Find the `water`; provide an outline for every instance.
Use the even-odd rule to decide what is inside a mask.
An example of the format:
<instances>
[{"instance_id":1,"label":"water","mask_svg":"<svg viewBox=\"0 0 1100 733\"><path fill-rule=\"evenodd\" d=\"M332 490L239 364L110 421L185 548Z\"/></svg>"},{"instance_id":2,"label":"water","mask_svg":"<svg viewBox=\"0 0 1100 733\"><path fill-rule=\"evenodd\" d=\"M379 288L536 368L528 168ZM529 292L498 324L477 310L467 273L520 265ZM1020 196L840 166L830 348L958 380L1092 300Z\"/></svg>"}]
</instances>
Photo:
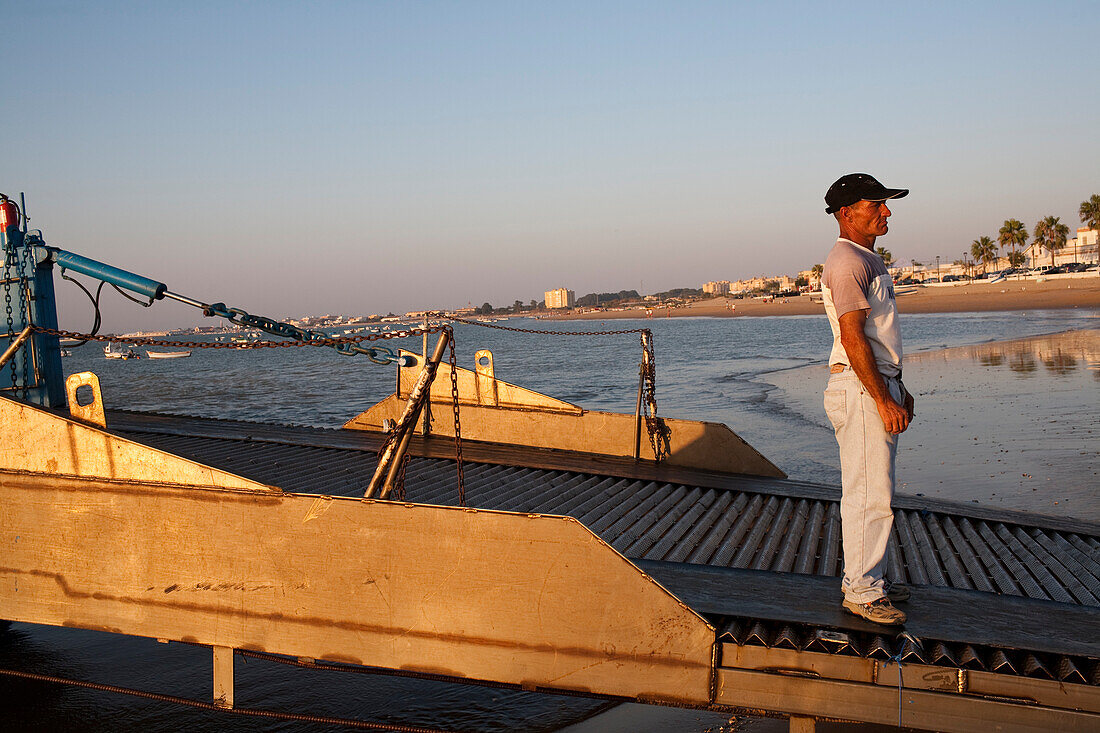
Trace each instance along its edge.
<instances>
[{"instance_id":1,"label":"water","mask_svg":"<svg viewBox=\"0 0 1100 733\"><path fill-rule=\"evenodd\" d=\"M1096 481L1095 448L1091 445L1097 410L1096 374L1081 358L1054 360L1048 369L1040 354L1030 372L1007 369L1013 355L938 359L941 349L1100 326L1100 311L1075 309L1050 312L910 315L901 320L907 352L918 356L906 365L906 383L918 396L918 418L899 455L899 474L911 492L958 498L960 482L949 477L965 476L966 498L1097 520L1099 511L1075 490L1091 493ZM725 422L794 478L835 483L839 480L833 440L819 403L830 336L823 316L587 322L509 321L507 325L560 331L649 327L655 334L659 410L661 415ZM393 392L394 370L324 349L195 350L191 359L107 361L93 344L64 360L67 373L91 369L99 375L107 407L335 427ZM236 663L238 705L473 731L556 731L604 710L602 702L377 676L304 670L256 660ZM637 335L593 338L536 336L462 325L455 328L460 366L471 367L476 349L493 350L497 377L596 410L634 411L640 350ZM211 694L209 650L103 633L17 624L0 636L0 665L205 699ZM325 726L232 717L94 691L0 678L0 698L8 731L332 730ZM997 450L1008 450L1023 437L1052 452L1044 469L1043 450L1022 455L1036 480L1000 489L1019 464L983 464L973 456L992 455L993 442L958 437L983 426L1002 426L1006 412L1013 414L1012 428L1000 433ZM634 730L701 731L722 721L690 712L675 716L642 711ZM600 730L598 719L569 730ZM399 344L419 352L419 337Z\"/></svg>"}]
</instances>

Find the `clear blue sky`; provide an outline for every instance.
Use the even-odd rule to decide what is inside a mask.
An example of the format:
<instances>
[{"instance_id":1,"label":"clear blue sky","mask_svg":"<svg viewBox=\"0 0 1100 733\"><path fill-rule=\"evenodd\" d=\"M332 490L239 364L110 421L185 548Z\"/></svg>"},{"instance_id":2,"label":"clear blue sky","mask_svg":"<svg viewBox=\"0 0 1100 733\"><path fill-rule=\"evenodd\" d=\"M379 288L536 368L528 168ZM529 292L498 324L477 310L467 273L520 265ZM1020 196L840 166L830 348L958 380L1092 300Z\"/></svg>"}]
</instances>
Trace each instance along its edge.
<instances>
[{"instance_id":1,"label":"clear blue sky","mask_svg":"<svg viewBox=\"0 0 1100 733\"><path fill-rule=\"evenodd\" d=\"M849 3L623 2L187 2L0 2L4 23L0 192L27 192L29 213L50 243L162 279L175 291L278 317L308 313L367 313L540 299L544 290L563 285L582 293L644 287L647 292L762 274L794 273L822 260L836 232L821 197L840 174L864 170L913 193L894 207L891 233L881 241L899 260L959 257L975 237L995 234L1003 219L1057 215L1074 231L1079 203L1100 190L1100 15L1094 2ZM109 295L105 331L201 322L184 306L165 304L144 311ZM64 326L87 327L91 314L61 282Z\"/></svg>"}]
</instances>

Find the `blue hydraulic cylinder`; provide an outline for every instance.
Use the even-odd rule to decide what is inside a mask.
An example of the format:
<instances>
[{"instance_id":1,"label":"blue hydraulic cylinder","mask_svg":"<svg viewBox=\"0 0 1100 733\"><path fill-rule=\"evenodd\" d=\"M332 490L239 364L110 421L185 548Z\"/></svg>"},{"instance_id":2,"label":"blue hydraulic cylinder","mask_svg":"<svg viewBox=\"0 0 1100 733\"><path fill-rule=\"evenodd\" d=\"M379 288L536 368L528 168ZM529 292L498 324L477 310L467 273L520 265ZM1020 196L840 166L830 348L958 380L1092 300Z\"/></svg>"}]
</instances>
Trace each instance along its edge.
<instances>
[{"instance_id":1,"label":"blue hydraulic cylinder","mask_svg":"<svg viewBox=\"0 0 1100 733\"><path fill-rule=\"evenodd\" d=\"M167 288L165 284L92 259L56 248L48 248L53 260L61 268L75 271L145 296L153 300L163 298Z\"/></svg>"}]
</instances>

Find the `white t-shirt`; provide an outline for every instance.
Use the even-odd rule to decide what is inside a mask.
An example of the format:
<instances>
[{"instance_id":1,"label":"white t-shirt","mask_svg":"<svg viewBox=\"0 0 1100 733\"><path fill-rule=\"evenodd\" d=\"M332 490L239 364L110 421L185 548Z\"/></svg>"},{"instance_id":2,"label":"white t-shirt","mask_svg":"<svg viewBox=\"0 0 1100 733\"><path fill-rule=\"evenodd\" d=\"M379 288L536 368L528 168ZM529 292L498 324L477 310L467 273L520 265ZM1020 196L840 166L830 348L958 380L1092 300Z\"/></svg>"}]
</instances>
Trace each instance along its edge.
<instances>
[{"instance_id":1,"label":"white t-shirt","mask_svg":"<svg viewBox=\"0 0 1100 733\"><path fill-rule=\"evenodd\" d=\"M869 342L879 371L887 377L900 375L903 352L892 280L880 256L870 250L846 239L840 237L826 260L821 282L825 308L834 338L829 360L830 364L851 365L840 339L839 318L846 313L857 310L869 310L864 332Z\"/></svg>"}]
</instances>

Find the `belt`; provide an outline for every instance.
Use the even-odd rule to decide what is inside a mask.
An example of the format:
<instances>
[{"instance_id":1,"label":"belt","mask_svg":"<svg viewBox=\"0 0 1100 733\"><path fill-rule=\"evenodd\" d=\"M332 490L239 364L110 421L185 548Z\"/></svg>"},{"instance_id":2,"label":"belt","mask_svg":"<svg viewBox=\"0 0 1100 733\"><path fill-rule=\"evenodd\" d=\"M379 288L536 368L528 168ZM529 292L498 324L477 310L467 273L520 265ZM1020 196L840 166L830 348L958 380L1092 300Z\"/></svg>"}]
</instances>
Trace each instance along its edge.
<instances>
[{"instance_id":1,"label":"belt","mask_svg":"<svg viewBox=\"0 0 1100 733\"><path fill-rule=\"evenodd\" d=\"M838 363L830 365L830 374L837 374L847 370L851 369L850 365ZM894 378L900 381L902 376L901 371L896 375L892 376L886 375L882 375L886 378Z\"/></svg>"}]
</instances>

